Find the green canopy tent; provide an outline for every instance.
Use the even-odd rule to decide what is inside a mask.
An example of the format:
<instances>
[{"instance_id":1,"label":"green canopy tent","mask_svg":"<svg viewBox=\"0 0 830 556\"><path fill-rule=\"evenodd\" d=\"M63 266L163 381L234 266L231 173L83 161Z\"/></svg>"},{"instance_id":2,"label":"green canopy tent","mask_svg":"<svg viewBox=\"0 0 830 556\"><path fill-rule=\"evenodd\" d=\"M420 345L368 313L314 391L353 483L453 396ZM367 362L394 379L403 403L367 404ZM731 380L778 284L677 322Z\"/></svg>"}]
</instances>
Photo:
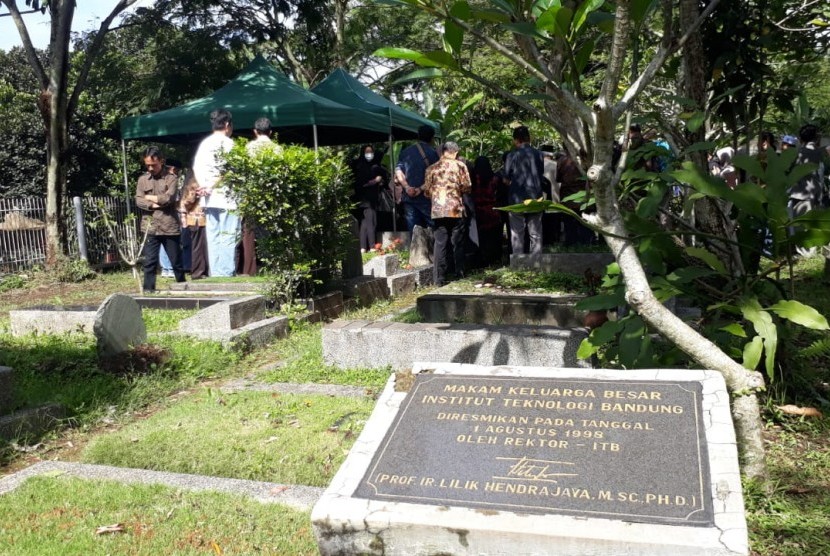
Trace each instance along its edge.
<instances>
[{"instance_id":1,"label":"green canopy tent","mask_svg":"<svg viewBox=\"0 0 830 556\"><path fill-rule=\"evenodd\" d=\"M368 88L341 68L337 68L317 85L311 89L313 93L339 103L362 111L375 113L384 116L394 140L413 139L417 137L417 131L420 126L425 125L432 127L438 132L439 128L438 124L413 112L404 109Z\"/></svg>"},{"instance_id":2,"label":"green canopy tent","mask_svg":"<svg viewBox=\"0 0 830 556\"><path fill-rule=\"evenodd\" d=\"M390 173L394 174L394 161L392 144L395 140L412 139L417 138L417 131L419 127L426 125L432 127L436 132L440 132L438 124L413 112L407 110L371 90L341 68L337 68L321 82L311 89L313 93L364 112L368 112L381 115L385 118L389 129L389 155ZM395 211L393 207L393 230L397 231Z\"/></svg>"},{"instance_id":3,"label":"green canopy tent","mask_svg":"<svg viewBox=\"0 0 830 556\"><path fill-rule=\"evenodd\" d=\"M207 96L164 111L121 119L120 126L122 140L140 139L172 143L194 143L211 131L209 117L210 112L218 108L226 108L232 112L236 130L251 130L256 119L265 115L270 119L282 142L303 144L309 146L347 144L370 141L385 140L389 132L389 125L386 118L376 114L364 112L319 96L292 82L262 57L258 55L247 68L226 85Z\"/></svg>"},{"instance_id":4,"label":"green canopy tent","mask_svg":"<svg viewBox=\"0 0 830 556\"><path fill-rule=\"evenodd\" d=\"M211 132L210 113L217 108L225 108L232 111L235 129L245 132L252 129L256 119L264 116L269 118L278 134L280 142L302 144L310 147L384 141L388 138L390 130L388 120L379 114L364 112L317 95L291 81L262 57L258 55L246 68L229 83L209 95L177 107L155 113L125 118L120 121L125 188L129 204L129 189L126 162L125 140L142 140L169 143L196 143Z\"/></svg>"}]
</instances>

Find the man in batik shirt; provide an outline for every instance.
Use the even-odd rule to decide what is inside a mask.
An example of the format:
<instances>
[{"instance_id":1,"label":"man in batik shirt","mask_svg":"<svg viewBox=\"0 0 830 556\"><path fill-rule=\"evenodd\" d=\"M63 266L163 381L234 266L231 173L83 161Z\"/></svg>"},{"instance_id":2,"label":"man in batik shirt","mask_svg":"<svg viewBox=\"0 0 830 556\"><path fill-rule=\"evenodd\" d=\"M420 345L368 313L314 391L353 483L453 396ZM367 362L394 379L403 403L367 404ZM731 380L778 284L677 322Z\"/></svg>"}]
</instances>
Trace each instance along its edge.
<instances>
[{"instance_id":1,"label":"man in batik shirt","mask_svg":"<svg viewBox=\"0 0 830 556\"><path fill-rule=\"evenodd\" d=\"M459 146L454 142L448 142L443 145L441 159L427 168L423 191L424 195L431 200L431 217L435 224L434 235L434 283L439 286L445 284L449 259L448 240L452 243L456 277L463 276L465 254L463 249L465 232L463 221L465 215L463 195L471 192L471 181L466 165L458 159Z\"/></svg>"}]
</instances>

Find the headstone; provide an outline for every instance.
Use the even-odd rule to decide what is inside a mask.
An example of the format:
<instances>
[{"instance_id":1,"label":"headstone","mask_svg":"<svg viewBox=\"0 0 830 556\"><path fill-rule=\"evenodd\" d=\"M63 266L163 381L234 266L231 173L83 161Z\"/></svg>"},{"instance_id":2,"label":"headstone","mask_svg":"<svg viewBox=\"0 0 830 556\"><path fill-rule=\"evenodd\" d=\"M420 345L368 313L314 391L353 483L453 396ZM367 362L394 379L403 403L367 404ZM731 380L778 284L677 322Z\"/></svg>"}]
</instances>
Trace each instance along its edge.
<instances>
[{"instance_id":1,"label":"headstone","mask_svg":"<svg viewBox=\"0 0 830 556\"><path fill-rule=\"evenodd\" d=\"M581 554L748 555L748 541L736 447L726 387L720 374L712 371L669 370L615 371L420 363L408 392L396 391L395 377L391 379L353 449L311 515L321 554Z\"/></svg>"},{"instance_id":2,"label":"headstone","mask_svg":"<svg viewBox=\"0 0 830 556\"><path fill-rule=\"evenodd\" d=\"M93 328L97 341L98 354L103 357L115 356L126 351L132 346L138 345L146 342L147 334L140 307L131 296L116 293L109 296L101 305L96 313Z\"/></svg>"},{"instance_id":3,"label":"headstone","mask_svg":"<svg viewBox=\"0 0 830 556\"><path fill-rule=\"evenodd\" d=\"M405 295L414 292L416 288L416 272L408 271L392 275L386 278L388 288L391 296L396 297Z\"/></svg>"},{"instance_id":4,"label":"headstone","mask_svg":"<svg viewBox=\"0 0 830 556\"><path fill-rule=\"evenodd\" d=\"M432 265L433 243L433 233L431 229L416 225L413 230L412 235L412 239L409 250L410 252L409 264L413 267Z\"/></svg>"},{"instance_id":5,"label":"headstone","mask_svg":"<svg viewBox=\"0 0 830 556\"><path fill-rule=\"evenodd\" d=\"M400 262L398 255L394 254L387 254L385 255L379 255L372 258L363 265L363 274L367 276L382 277L388 277L393 275L399 270Z\"/></svg>"},{"instance_id":6,"label":"headstone","mask_svg":"<svg viewBox=\"0 0 830 556\"><path fill-rule=\"evenodd\" d=\"M349 243L346 248L346 253L342 262L342 279L348 279L363 275L363 268L362 257L360 252L359 227L358 221L354 217L350 217L350 227L351 231Z\"/></svg>"},{"instance_id":7,"label":"headstone","mask_svg":"<svg viewBox=\"0 0 830 556\"><path fill-rule=\"evenodd\" d=\"M190 317L181 320L179 324L179 331L186 334L201 335L211 332L226 332L240 328L250 323L264 319L265 315L265 298L260 295L255 295L232 299L215 304L202 310Z\"/></svg>"}]
</instances>

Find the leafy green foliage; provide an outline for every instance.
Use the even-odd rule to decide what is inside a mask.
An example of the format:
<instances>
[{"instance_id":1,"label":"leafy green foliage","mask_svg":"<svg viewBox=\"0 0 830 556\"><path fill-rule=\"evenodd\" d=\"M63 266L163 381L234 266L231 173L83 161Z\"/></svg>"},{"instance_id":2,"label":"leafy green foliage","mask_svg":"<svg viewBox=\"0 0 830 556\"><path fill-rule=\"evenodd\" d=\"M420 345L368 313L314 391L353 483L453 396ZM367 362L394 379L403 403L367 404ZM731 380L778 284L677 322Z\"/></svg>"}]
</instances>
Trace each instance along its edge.
<instances>
[{"instance_id":1,"label":"leafy green foliage","mask_svg":"<svg viewBox=\"0 0 830 556\"><path fill-rule=\"evenodd\" d=\"M732 208L732 215L740 231L738 249L747 264L743 273L734 276L725 266L705 237L694 247L668 240L670 236L646 217L654 214L627 214L627 223L640 256L651 269L651 286L658 300L666 302L674 298L690 300L704 311L698 324L704 334L749 369L763 368L770 380L781 380L780 349L793 334L791 324L815 330L830 330L827 320L818 310L786 296L787 287L771 276L788 263L788 259L795 248L830 243L830 213L825 210L815 210L793 220L786 211L787 191L801 177L814 170L814 165L793 166L796 153L792 150L779 155L769 154L765 169L753 157L737 156L734 163L748 172L749 180L733 189L687 162L673 172L653 176L652 180L632 186L631 179L640 179L636 173L627 173L626 194L644 201L657 180L676 179L692 188L692 197L709 197ZM629 367L684 363L685 359L677 350L660 343L635 314L627 314L594 330L580 348L580 357L600 355L605 363ZM624 288L615 263L609 269L603 281L604 292L578 304L584 310L611 310L624 305ZM764 242L765 230L769 230L769 239ZM797 233L788 232L797 225Z\"/></svg>"},{"instance_id":2,"label":"leafy green foliage","mask_svg":"<svg viewBox=\"0 0 830 556\"><path fill-rule=\"evenodd\" d=\"M245 220L258 226L265 232L257 245L268 272L274 275L277 301L291 301L300 286L310 285L309 280L320 271L333 269L341 258L349 239L350 206L348 202L350 187L350 173L340 158L322 150L317 153L303 147L287 146L281 150L261 149L253 156L248 155L245 140L239 140L225 159L225 181L238 203L240 213Z\"/></svg>"}]
</instances>

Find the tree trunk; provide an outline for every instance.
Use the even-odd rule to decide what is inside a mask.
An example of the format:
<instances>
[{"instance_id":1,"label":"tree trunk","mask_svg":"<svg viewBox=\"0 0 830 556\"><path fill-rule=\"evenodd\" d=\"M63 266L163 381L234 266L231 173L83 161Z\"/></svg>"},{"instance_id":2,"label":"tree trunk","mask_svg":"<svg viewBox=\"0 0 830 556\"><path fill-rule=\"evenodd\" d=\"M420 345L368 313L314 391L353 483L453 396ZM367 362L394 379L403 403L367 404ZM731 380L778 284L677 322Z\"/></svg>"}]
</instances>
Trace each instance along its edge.
<instances>
[{"instance_id":1,"label":"tree trunk","mask_svg":"<svg viewBox=\"0 0 830 556\"><path fill-rule=\"evenodd\" d=\"M764 379L760 373L747 370L675 315L656 299L651 289L634 245L629 241L612 183L612 145L615 123L610 109L597 102L594 107L596 118L593 164L587 174L596 198L597 214L585 216L594 222L602 231L606 242L618 263L625 282L626 300L647 324L687 354L703 368L715 370L722 374L729 390L736 397L733 401L733 415L743 454L745 476L764 479L766 475L761 423L757 399L753 393L764 388Z\"/></svg>"}]
</instances>

